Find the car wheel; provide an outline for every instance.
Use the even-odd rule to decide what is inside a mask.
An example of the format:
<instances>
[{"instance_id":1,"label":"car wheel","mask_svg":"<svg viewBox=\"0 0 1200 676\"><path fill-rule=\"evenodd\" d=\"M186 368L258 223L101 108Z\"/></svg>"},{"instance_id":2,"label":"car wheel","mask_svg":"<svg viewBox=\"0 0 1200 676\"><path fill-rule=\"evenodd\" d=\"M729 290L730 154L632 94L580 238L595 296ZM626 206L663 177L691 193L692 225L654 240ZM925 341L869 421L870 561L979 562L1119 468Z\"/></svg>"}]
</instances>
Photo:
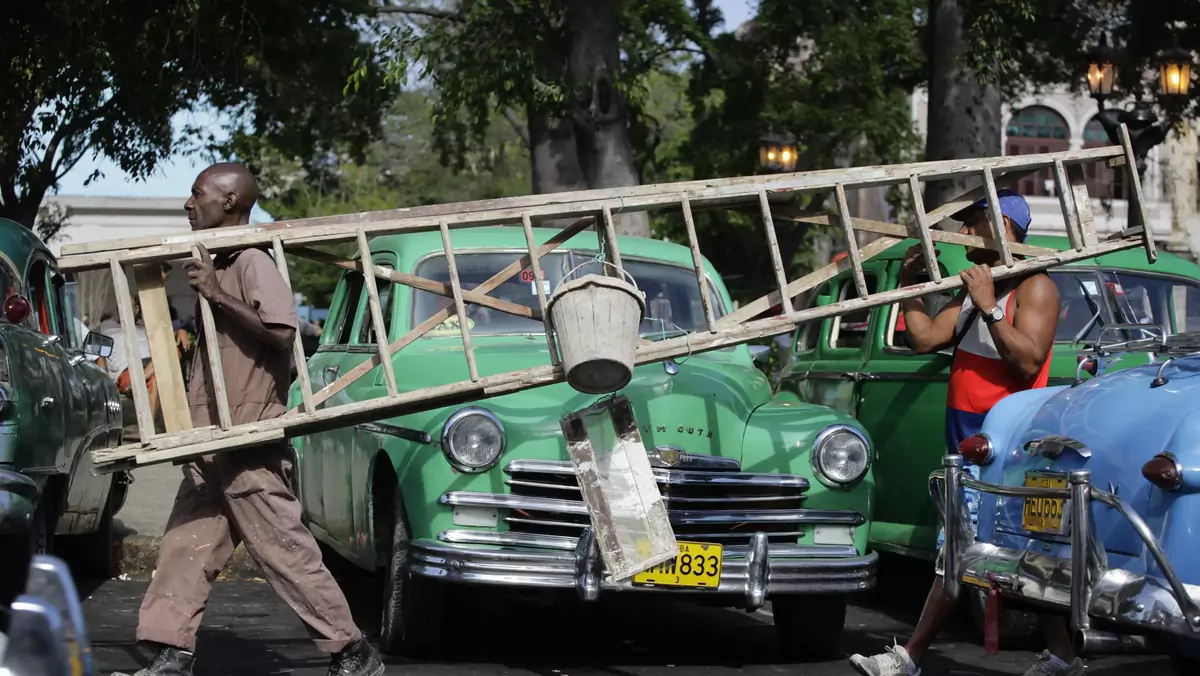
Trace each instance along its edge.
<instances>
[{"instance_id":1,"label":"car wheel","mask_svg":"<svg viewBox=\"0 0 1200 676\"><path fill-rule=\"evenodd\" d=\"M778 648L781 655L785 660L792 661L830 657L838 650L844 627L847 607L846 598L839 596L815 596L795 596L773 597L771 601Z\"/></svg>"},{"instance_id":2,"label":"car wheel","mask_svg":"<svg viewBox=\"0 0 1200 676\"><path fill-rule=\"evenodd\" d=\"M385 587L380 636L380 646L384 653L412 658L428 657L436 653L440 645L443 623L444 589L440 583L410 573L408 562L409 546L411 539L402 497L397 490L394 500L391 544L391 556L384 582Z\"/></svg>"},{"instance_id":3,"label":"car wheel","mask_svg":"<svg viewBox=\"0 0 1200 676\"><path fill-rule=\"evenodd\" d=\"M1038 652L1044 647L1044 643L1037 614L1028 611L1005 609L1001 606L998 629L999 649L1004 650L1022 649ZM980 644L984 642L985 622L986 592L977 588L967 587L971 616Z\"/></svg>"},{"instance_id":4,"label":"car wheel","mask_svg":"<svg viewBox=\"0 0 1200 676\"><path fill-rule=\"evenodd\" d=\"M114 492L117 488L118 481L114 478L108 499L102 512L96 530L91 533L66 537L61 539L60 546L62 557L68 564L74 578L106 580L119 575L120 543L114 536L113 522L117 504L120 496Z\"/></svg>"}]
</instances>

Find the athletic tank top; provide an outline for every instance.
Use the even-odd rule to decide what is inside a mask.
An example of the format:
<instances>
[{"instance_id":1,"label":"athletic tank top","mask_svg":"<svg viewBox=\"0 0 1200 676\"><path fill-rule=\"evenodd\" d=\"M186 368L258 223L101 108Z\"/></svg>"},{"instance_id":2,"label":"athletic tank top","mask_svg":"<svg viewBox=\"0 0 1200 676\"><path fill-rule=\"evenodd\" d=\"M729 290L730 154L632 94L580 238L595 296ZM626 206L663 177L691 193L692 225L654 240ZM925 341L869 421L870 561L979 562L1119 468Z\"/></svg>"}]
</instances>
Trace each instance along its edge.
<instances>
[{"instance_id":1,"label":"athletic tank top","mask_svg":"<svg viewBox=\"0 0 1200 676\"><path fill-rule=\"evenodd\" d=\"M969 295L964 300L954 334L963 336L955 351L952 360L948 392L947 407L969 413L985 414L1002 398L1020 391L1047 386L1051 355L1047 354L1046 360L1037 374L1030 382L1021 377L1003 361L981 313L976 314L970 326L965 325L975 306ZM1015 300L1015 288L997 299L998 304L1005 309L1005 320L1012 325Z\"/></svg>"}]
</instances>

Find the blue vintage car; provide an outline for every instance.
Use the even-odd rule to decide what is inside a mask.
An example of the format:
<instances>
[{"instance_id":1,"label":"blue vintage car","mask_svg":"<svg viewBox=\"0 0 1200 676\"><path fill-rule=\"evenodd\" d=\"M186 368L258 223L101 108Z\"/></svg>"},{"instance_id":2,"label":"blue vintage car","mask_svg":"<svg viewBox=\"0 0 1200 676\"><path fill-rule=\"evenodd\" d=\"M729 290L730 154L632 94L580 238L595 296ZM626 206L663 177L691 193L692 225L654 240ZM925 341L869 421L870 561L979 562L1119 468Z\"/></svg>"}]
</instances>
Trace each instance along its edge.
<instances>
[{"instance_id":1,"label":"blue vintage car","mask_svg":"<svg viewBox=\"0 0 1200 676\"><path fill-rule=\"evenodd\" d=\"M1160 327L1124 326L1105 329L1115 340L1101 340L1085 357L1103 366L1132 352L1150 352L1152 363L1061 386L1027 391L1005 398L988 414L981 434L964 441L957 455L946 455L943 468L931 476L931 494L941 510L946 529L946 591L952 598L976 589L997 590L1004 608L1059 612L1068 616L1081 655L1137 651L1170 655L1178 675L1200 673L1200 332L1167 336ZM977 535L973 539L962 485L979 491ZM964 470L964 461L976 465L978 481Z\"/></svg>"}]
</instances>

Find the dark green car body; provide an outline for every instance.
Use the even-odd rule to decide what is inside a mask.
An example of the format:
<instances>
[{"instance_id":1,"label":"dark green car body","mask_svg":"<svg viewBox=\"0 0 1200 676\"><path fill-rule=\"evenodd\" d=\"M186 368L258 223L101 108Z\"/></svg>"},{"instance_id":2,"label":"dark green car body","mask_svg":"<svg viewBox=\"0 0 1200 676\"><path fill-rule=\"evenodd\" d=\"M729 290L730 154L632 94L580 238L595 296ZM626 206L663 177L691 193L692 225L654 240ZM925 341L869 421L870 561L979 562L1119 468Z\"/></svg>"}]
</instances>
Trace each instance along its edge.
<instances>
[{"instance_id":1,"label":"dark green car body","mask_svg":"<svg viewBox=\"0 0 1200 676\"><path fill-rule=\"evenodd\" d=\"M897 328L900 307L896 304L801 325L794 336L790 358L780 374L780 395L830 407L855 417L867 430L876 445L876 508L869 539L872 549L931 560L936 553L937 515L926 490L929 474L941 465L950 352L918 355L908 348ZM1078 370L1080 347L1099 338L1100 326L1121 323L1160 323L1171 332L1200 329L1200 266L1176 255L1160 251L1155 265L1148 264L1143 249L1130 249L1054 268L1048 272L1060 290L1062 309L1051 359L1050 385L1061 384L1092 376ZM896 288L902 255L917 240L908 240L863 263L871 293ZM813 306L857 296L848 271L820 286L811 297ZM968 265L963 246L938 244L941 275L956 275ZM1069 247L1065 238L1032 236L1027 243L1062 250ZM1116 370L1145 363L1145 354L1128 354L1106 368ZM952 298L951 292L925 299L928 313L933 314ZM1088 298L1100 309L1100 320L1088 327L1095 312Z\"/></svg>"}]
</instances>

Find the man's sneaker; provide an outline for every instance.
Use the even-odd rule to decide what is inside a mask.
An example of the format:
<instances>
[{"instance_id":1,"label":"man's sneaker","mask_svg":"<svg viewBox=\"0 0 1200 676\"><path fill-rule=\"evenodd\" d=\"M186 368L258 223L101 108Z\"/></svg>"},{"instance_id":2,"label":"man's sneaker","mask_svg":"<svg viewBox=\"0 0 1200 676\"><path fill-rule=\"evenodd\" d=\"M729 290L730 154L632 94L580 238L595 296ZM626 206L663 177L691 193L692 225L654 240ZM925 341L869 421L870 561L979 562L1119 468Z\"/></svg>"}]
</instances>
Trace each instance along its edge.
<instances>
[{"instance_id":1,"label":"man's sneaker","mask_svg":"<svg viewBox=\"0 0 1200 676\"><path fill-rule=\"evenodd\" d=\"M132 676L192 676L192 670L194 662L194 657L193 653L169 646L160 646L157 654L147 667L136 672ZM111 676L128 676L128 675L114 671Z\"/></svg>"},{"instance_id":2,"label":"man's sneaker","mask_svg":"<svg viewBox=\"0 0 1200 676\"><path fill-rule=\"evenodd\" d=\"M369 644L364 636L332 657L327 676L382 676L385 672L385 667L378 652Z\"/></svg>"},{"instance_id":3,"label":"man's sneaker","mask_svg":"<svg viewBox=\"0 0 1200 676\"><path fill-rule=\"evenodd\" d=\"M1023 676L1078 676L1084 673L1084 666L1081 660L1077 657L1069 664L1051 654L1048 650L1044 650L1035 663L1025 672Z\"/></svg>"},{"instance_id":4,"label":"man's sneaker","mask_svg":"<svg viewBox=\"0 0 1200 676\"><path fill-rule=\"evenodd\" d=\"M920 670L911 659L906 649L898 644L891 647L886 648L886 652L869 657L856 654L850 658L850 663L862 676L919 676Z\"/></svg>"}]
</instances>

